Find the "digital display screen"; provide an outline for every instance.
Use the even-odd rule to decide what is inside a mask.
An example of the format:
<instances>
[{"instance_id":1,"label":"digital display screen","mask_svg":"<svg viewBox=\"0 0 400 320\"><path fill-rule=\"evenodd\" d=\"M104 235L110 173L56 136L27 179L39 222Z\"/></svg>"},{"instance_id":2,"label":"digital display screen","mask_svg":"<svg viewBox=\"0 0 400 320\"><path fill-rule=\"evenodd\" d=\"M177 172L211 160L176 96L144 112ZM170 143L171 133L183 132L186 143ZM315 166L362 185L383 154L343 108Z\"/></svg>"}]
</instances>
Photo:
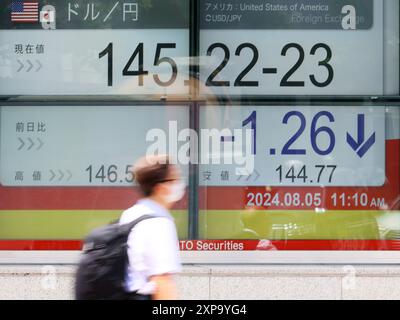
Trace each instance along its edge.
<instances>
[{"instance_id":1,"label":"digital display screen","mask_svg":"<svg viewBox=\"0 0 400 320\"><path fill-rule=\"evenodd\" d=\"M137 105L114 106L106 105L78 106L65 105L61 106L46 105L32 106L0 106L0 248L49 249L80 250L81 241L91 229L110 223L118 219L122 211L130 207L142 196L138 187L133 181L132 169L136 160L145 155L155 143L154 136L167 140L176 138L170 136L170 125L179 130L189 127L189 107L185 105ZM188 236L188 193L171 211L176 223L179 237L185 240ZM188 165L180 164L184 181L188 186Z\"/></svg>"},{"instance_id":2,"label":"digital display screen","mask_svg":"<svg viewBox=\"0 0 400 320\"><path fill-rule=\"evenodd\" d=\"M210 162L199 166L200 195L199 240L181 244L185 250L241 251L246 250L398 250L400 171L400 110L398 106L371 106L315 105L311 106L259 105L234 105L227 103L223 105L203 105L200 110L200 129L204 130L201 154L206 153L209 146L219 146L226 157L209 152ZM242 171L252 167L252 158L254 162L254 170L247 175Z\"/></svg>"},{"instance_id":3,"label":"digital display screen","mask_svg":"<svg viewBox=\"0 0 400 320\"><path fill-rule=\"evenodd\" d=\"M183 250L229 251L244 250L398 250L400 195L400 80L400 5L398 0L198 0L107 1L103 0L46 0L16 1L9 0L0 2L0 250L79 250L83 238L90 230L116 219L142 196L132 174L134 161L146 154L170 154L180 165L186 185L186 196L172 208Z\"/></svg>"},{"instance_id":4,"label":"digital display screen","mask_svg":"<svg viewBox=\"0 0 400 320\"><path fill-rule=\"evenodd\" d=\"M157 0L149 4L141 1L117 2L99 1L75 1L54 0L41 1L29 22L20 20L13 13L14 8L11 1L5 1L0 4L0 95L151 95L188 94L189 86L189 28L188 19L189 9L187 1Z\"/></svg>"},{"instance_id":5,"label":"digital display screen","mask_svg":"<svg viewBox=\"0 0 400 320\"><path fill-rule=\"evenodd\" d=\"M4 186L130 186L133 184L132 168L134 160L146 154L149 147L152 143L150 134L154 129L165 133L165 138L169 139L169 123L176 125L177 131L188 127L188 106L163 106L147 105L145 106L41 106L30 106L18 107L4 106L0 107L0 164L1 168L0 183Z\"/></svg>"},{"instance_id":6,"label":"digital display screen","mask_svg":"<svg viewBox=\"0 0 400 320\"><path fill-rule=\"evenodd\" d=\"M370 108L363 106L308 106L298 107L276 106L227 106L209 106L202 108L200 115L201 130L217 129L220 134L211 138L219 141L220 149L225 157L231 151L231 161L227 164L223 156L210 162L209 166L205 165L203 171L210 175L204 183L211 186L219 185L276 186L382 186L385 181L385 107ZM240 150L243 159L234 159L235 150ZM238 165L243 168L243 173L237 174L236 169ZM207 153L208 149L202 149L201 153Z\"/></svg>"},{"instance_id":7,"label":"digital display screen","mask_svg":"<svg viewBox=\"0 0 400 320\"><path fill-rule=\"evenodd\" d=\"M290 1L284 0L262 1L248 1L236 0L230 1L202 0L201 4L200 27L200 52L201 59L200 70L202 82L201 93L208 96L257 95L391 95L398 94L399 84L398 15L396 1L365 0L328 0L316 2L312 0Z\"/></svg>"}]
</instances>

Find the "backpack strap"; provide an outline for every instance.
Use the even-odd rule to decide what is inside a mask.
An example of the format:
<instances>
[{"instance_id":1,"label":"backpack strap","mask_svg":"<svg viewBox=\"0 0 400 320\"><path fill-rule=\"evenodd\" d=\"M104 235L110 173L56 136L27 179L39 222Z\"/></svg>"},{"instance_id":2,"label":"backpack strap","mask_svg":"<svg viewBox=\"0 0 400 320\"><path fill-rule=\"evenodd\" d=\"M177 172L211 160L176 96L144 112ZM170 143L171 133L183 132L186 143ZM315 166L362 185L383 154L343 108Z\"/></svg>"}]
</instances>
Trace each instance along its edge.
<instances>
[{"instance_id":1,"label":"backpack strap","mask_svg":"<svg viewBox=\"0 0 400 320\"><path fill-rule=\"evenodd\" d=\"M136 225L142 221L154 218L161 218L160 216L148 215L144 215L140 217L129 223L121 225L121 227L120 232L123 234L128 236L132 230Z\"/></svg>"}]
</instances>

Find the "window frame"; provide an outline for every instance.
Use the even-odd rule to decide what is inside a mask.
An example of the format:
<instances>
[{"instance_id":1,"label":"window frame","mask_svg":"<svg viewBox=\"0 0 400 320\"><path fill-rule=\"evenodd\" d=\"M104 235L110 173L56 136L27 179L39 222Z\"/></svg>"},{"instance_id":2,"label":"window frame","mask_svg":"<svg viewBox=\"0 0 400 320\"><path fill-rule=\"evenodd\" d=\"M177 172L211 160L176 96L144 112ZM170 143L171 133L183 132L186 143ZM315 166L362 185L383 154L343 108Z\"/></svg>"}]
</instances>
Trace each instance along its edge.
<instances>
[{"instance_id":1,"label":"window frame","mask_svg":"<svg viewBox=\"0 0 400 320\"><path fill-rule=\"evenodd\" d=\"M235 252L231 251L215 252L181 251L182 264L335 264L400 264L400 251L248 251ZM28 97L0 96L0 105L69 105L73 106L94 104L99 105L131 105L138 104L142 105L169 104L182 104L190 106L189 117L190 128L199 130L199 111L202 105L206 104L206 100L199 97L198 87L194 86L189 96L194 97L184 101L162 100L150 100L145 97L141 100L130 100L123 97L103 97L99 99L75 96L67 97L48 96ZM316 105L346 105L385 106L385 104L392 106L400 106L400 92L398 96L263 96L246 96L220 97L217 101L241 105L303 105L307 106ZM36 264L40 265L53 264L76 264L81 251L19 251L5 250L0 252L0 265L21 264ZM199 79L199 63L200 31L199 20L200 0L190 0L190 26L189 30L190 55L194 57L190 66L190 75L192 79ZM199 209L198 204L198 165L191 165L190 170L189 201L188 207L189 215L189 238L197 238Z\"/></svg>"},{"instance_id":2,"label":"window frame","mask_svg":"<svg viewBox=\"0 0 400 320\"><path fill-rule=\"evenodd\" d=\"M267 265L280 264L297 265L302 264L306 265L315 264L334 264L338 265L349 264L378 265L392 265L400 263L400 251L269 251L263 252L259 251L235 252L187 252L181 252L181 260L184 265L232 264L243 265L259 264ZM0 251L0 265L13 265L17 264L30 265L46 265L50 264L63 265L74 265L78 263L80 251Z\"/></svg>"}]
</instances>

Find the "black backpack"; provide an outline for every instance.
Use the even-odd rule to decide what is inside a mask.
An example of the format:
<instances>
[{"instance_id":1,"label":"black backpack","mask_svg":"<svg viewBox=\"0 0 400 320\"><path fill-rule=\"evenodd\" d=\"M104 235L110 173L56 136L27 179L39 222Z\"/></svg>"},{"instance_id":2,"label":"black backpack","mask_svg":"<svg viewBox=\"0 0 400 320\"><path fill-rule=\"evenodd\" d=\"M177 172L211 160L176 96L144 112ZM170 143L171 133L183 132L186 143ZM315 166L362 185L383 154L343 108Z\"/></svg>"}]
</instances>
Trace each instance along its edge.
<instances>
[{"instance_id":1,"label":"black backpack","mask_svg":"<svg viewBox=\"0 0 400 320\"><path fill-rule=\"evenodd\" d=\"M118 223L111 224L97 229L91 232L86 238L84 242L83 250L76 274L75 293L76 300L121 300L127 298L127 293L124 287L125 278L128 261L127 242L130 232L136 224L144 220L157 217L154 216L144 215L130 223L121 225Z\"/></svg>"}]
</instances>

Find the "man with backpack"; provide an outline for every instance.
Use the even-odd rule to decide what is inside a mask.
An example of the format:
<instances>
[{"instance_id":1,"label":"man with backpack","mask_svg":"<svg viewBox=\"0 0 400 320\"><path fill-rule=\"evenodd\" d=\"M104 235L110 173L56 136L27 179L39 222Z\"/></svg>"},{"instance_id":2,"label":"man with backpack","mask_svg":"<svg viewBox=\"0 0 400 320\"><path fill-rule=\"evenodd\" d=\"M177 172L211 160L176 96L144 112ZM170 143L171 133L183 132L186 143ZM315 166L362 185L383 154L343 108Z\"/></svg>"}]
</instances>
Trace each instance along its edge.
<instances>
[{"instance_id":1,"label":"man with backpack","mask_svg":"<svg viewBox=\"0 0 400 320\"><path fill-rule=\"evenodd\" d=\"M111 225L94 231L86 238L83 250L83 256L77 271L76 292L76 299L96 299L165 300L178 298L176 285L173 276L181 270L178 239L174 221L168 210L185 195L185 187L178 166L172 164L168 156L147 156L138 160L133 169L134 178L144 196L134 206L124 211L118 224Z\"/></svg>"},{"instance_id":2,"label":"man with backpack","mask_svg":"<svg viewBox=\"0 0 400 320\"><path fill-rule=\"evenodd\" d=\"M123 213L120 220L121 224L128 223L144 215L151 215L159 218L143 221L134 228L128 240L128 249L129 263L127 273L126 285L133 299L151 296L155 299L177 299L177 290L172 275L180 271L179 246L176 229L173 219L168 211L172 206L184 196L185 190L185 185L182 180L180 171L176 165L171 164L168 156L160 156L156 157L144 157L135 163L133 174L144 196L137 204Z\"/></svg>"}]
</instances>

